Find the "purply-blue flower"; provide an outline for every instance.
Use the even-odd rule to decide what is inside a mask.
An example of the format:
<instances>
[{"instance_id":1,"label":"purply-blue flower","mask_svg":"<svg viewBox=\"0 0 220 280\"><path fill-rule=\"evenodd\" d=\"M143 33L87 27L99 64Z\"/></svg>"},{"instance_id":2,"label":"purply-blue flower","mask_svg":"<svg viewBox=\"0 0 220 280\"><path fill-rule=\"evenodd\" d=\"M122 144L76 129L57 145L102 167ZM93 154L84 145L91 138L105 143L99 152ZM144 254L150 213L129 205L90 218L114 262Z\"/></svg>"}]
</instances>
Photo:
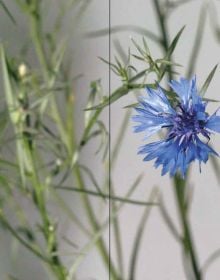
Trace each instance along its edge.
<instances>
[{"instance_id":1,"label":"purply-blue flower","mask_svg":"<svg viewBox=\"0 0 220 280\"><path fill-rule=\"evenodd\" d=\"M171 104L163 90L160 86L155 90L151 88L146 89L148 96L139 98L139 104L135 109L137 114L131 118L139 124L134 127L135 132L145 132L145 139L164 128L166 128L166 137L162 140L147 144L141 147L138 153L145 155L144 161L155 160L155 167L162 165L162 175L169 173L173 177L178 171L184 177L191 162L198 160L201 171L201 162L206 163L210 154L219 156L208 144L212 132L220 132L220 117L217 110L213 115L209 116L206 110L207 102L202 99L198 92L196 85L196 77L191 80L181 78L180 81L171 81L170 86L177 96L177 101L175 107Z\"/></svg>"}]
</instances>

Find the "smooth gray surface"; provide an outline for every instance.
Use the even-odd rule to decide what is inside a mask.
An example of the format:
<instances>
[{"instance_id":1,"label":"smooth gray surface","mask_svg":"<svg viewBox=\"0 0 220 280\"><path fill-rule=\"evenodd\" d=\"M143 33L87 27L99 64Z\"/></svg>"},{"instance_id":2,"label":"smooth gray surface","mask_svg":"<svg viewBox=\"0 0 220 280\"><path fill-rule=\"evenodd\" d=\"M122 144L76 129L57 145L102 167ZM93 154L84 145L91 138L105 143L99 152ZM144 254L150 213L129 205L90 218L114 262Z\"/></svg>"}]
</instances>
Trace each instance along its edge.
<instances>
[{"instance_id":1,"label":"smooth gray surface","mask_svg":"<svg viewBox=\"0 0 220 280\"><path fill-rule=\"evenodd\" d=\"M77 112L79 135L82 131L82 110L85 106L86 98L90 81L98 78L102 78L104 89L108 92L108 67L98 60L98 56L108 58L108 38L86 39L79 35L83 32L108 27L108 1L102 1L94 0L89 7L85 16L77 28L78 35L72 39L70 52L74 67L73 75L84 74L83 78L78 81L76 85L78 108ZM194 192L191 210L191 219L193 234L201 264L203 264L207 257L215 250L220 247L220 189L209 161L207 164L202 166L202 171L200 175L198 165L193 165L190 178L190 187L194 186ZM137 280L185 280L181 257L181 250L179 244L174 240L162 219L157 209L153 209L149 219L141 247L137 275ZM170 214L180 230L171 183L168 176L160 177L160 170L154 170L152 162L146 163L142 162L142 158L136 154L138 148L142 143L142 136L132 134L132 124L130 123L118 158L118 162L113 174L113 180L117 194L123 195L137 175L144 172L145 176L141 185L133 197L141 200L147 197L153 186L159 186ZM199 10L204 1L196 1L184 5L171 14L168 23L170 30L170 38L173 38L183 25L187 25L175 52L175 61L183 65L179 70L182 76L187 70L189 56L195 36ZM152 6L152 1L144 0L111 0L111 8L112 26L120 24L139 25L159 34L158 28ZM214 39L210 26L210 17L204 32L203 45L199 54L196 70L198 85L201 85L214 65L219 62L220 44ZM120 214L122 235L126 271L129 267L129 257L135 233L143 208L132 206L126 206ZM81 265L78 275L79 279L87 279L108 280L107 275L96 253L92 251ZM136 101L132 94L123 98L111 107L111 136L113 144L125 111L123 107ZM15 29L2 14L0 20L1 40L7 38L10 51L15 51L16 43L25 39L25 35L22 31L23 25L19 23L19 32L15 33ZM141 36L132 32L113 34L112 39L118 38L126 51L130 46L134 52L130 37L131 36L141 43ZM218 70L214 79L207 92L207 97L219 99L219 78L220 74ZM218 280L220 276L220 266L218 260L208 271L205 280ZM95 143L83 153L84 159L92 168L97 161L93 155ZM32 274L36 263L28 263L32 271L21 271L22 279L37 279L42 279L40 275ZM0 253L6 264L0 266L1 274L8 270L11 266L7 262L6 249ZM149 45L155 58L160 57L161 53L155 45L149 41ZM219 135L215 135L211 142L217 151L220 151ZM111 88L113 89L120 85L119 80L112 74ZM97 165L97 177L101 180L103 172L101 165ZM20 271L24 261L20 257L17 262L17 266ZM220 13L220 1L205 1L217 4L217 12ZM67 226L70 236L76 233L74 229ZM218 104L212 104L208 107L212 113ZM102 118L107 119L107 109ZM79 234L79 244L84 243ZM68 24L65 31L69 32L70 28ZM9 36L10 32L18 36ZM112 245L112 256L114 256L114 249ZM114 48L112 44L112 51L114 54ZM67 257L67 263L71 264Z\"/></svg>"}]
</instances>

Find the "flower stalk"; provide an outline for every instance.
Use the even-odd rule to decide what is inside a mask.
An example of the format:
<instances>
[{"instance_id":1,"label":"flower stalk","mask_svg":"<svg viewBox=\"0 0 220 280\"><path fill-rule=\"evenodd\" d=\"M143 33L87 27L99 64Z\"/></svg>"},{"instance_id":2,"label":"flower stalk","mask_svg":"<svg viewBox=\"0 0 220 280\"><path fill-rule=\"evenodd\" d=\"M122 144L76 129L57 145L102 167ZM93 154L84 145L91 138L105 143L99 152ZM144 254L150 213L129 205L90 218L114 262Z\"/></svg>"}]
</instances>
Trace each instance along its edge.
<instances>
[{"instance_id":1,"label":"flower stalk","mask_svg":"<svg viewBox=\"0 0 220 280\"><path fill-rule=\"evenodd\" d=\"M177 206L182 227L183 233L182 244L184 252L186 258L190 259L191 267L192 270L194 275L194 279L197 280L201 280L203 279L201 269L200 271L196 252L194 242L192 236L190 225L188 217L188 213L186 203L185 196L186 180L184 180L178 175L176 175L174 179L174 188Z\"/></svg>"}]
</instances>

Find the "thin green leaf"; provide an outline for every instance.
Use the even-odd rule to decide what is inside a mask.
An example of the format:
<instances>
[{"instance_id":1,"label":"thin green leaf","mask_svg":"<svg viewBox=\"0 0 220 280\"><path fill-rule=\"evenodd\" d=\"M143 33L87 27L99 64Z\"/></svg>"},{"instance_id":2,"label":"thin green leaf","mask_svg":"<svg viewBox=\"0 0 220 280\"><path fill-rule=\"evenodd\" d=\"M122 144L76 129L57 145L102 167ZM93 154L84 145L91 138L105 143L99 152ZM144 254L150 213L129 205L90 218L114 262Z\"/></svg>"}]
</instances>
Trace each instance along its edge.
<instances>
[{"instance_id":1,"label":"thin green leaf","mask_svg":"<svg viewBox=\"0 0 220 280\"><path fill-rule=\"evenodd\" d=\"M2 167L5 166L7 166L7 168L10 167L14 169L18 169L18 165L16 163L8 161L9 160L1 159L0 157L0 166L2 163Z\"/></svg>"},{"instance_id":2,"label":"thin green leaf","mask_svg":"<svg viewBox=\"0 0 220 280\"><path fill-rule=\"evenodd\" d=\"M204 274L205 274L210 266L211 265L220 257L220 249L218 249L214 251L207 259L202 266L202 268L201 269Z\"/></svg>"},{"instance_id":3,"label":"thin green leaf","mask_svg":"<svg viewBox=\"0 0 220 280\"><path fill-rule=\"evenodd\" d=\"M7 62L4 49L2 45L0 47L1 57L2 69L3 75L3 79L6 97L6 99L10 115L11 120L13 124L16 124L18 121L18 110L17 112L18 106L18 102L15 96L14 96L10 79L10 77Z\"/></svg>"},{"instance_id":4,"label":"thin green leaf","mask_svg":"<svg viewBox=\"0 0 220 280\"><path fill-rule=\"evenodd\" d=\"M116 262L118 265L118 267L120 272L120 276L123 280L124 278L124 261L123 263L124 258L123 257L122 242L121 237L122 239L121 233L119 217L118 216L114 217L114 218L112 222L115 240L116 253L117 257ZM111 200L111 209L112 213L113 213L117 211L117 202L113 200ZM112 184L110 189L112 197L113 196L115 195L114 188L113 184Z\"/></svg>"},{"instance_id":5,"label":"thin green leaf","mask_svg":"<svg viewBox=\"0 0 220 280\"><path fill-rule=\"evenodd\" d=\"M32 244L21 237L15 229L11 226L3 215L4 214L0 213L0 220L7 229L12 235L15 238L25 247L29 250L35 255L45 262L50 264L50 259L43 255L39 248L34 244Z\"/></svg>"},{"instance_id":6,"label":"thin green leaf","mask_svg":"<svg viewBox=\"0 0 220 280\"><path fill-rule=\"evenodd\" d=\"M150 214L151 207L147 207L144 212L139 224L136 234L133 246L132 251L129 268L130 268L129 275L128 279L131 280L136 279L135 273L136 271L136 267L138 258L138 254L140 247L141 242L146 224L147 221ZM153 203L155 200L158 194L158 190L157 189L153 189L150 195L149 200L150 201Z\"/></svg>"},{"instance_id":7,"label":"thin green leaf","mask_svg":"<svg viewBox=\"0 0 220 280\"><path fill-rule=\"evenodd\" d=\"M130 109L128 108L134 108L138 106L140 104L138 103L134 103L129 105L128 105L123 108L128 109L126 108Z\"/></svg>"},{"instance_id":8,"label":"thin green leaf","mask_svg":"<svg viewBox=\"0 0 220 280\"><path fill-rule=\"evenodd\" d=\"M144 69L144 70L140 72L133 77L129 79L129 83L133 83L134 82L145 75L149 70L150 69Z\"/></svg>"},{"instance_id":9,"label":"thin green leaf","mask_svg":"<svg viewBox=\"0 0 220 280\"><path fill-rule=\"evenodd\" d=\"M129 83L131 83L145 75L148 70L149 69L145 69L130 79L128 82L128 85L124 85L120 87L113 92L109 98L107 97L105 98L103 102L98 105L95 106L90 108L86 108L85 110L91 110L102 109L107 106L111 104L131 91L133 89L138 87L132 87ZM142 88L147 85L138 85L141 86L137 88Z\"/></svg>"},{"instance_id":10,"label":"thin green leaf","mask_svg":"<svg viewBox=\"0 0 220 280\"><path fill-rule=\"evenodd\" d=\"M49 90L54 87L54 84L56 80L56 77L59 72L60 68L62 65L63 60L66 50L67 45L65 40L63 40L57 47L57 48L54 54L53 61L54 59L53 70L53 74L49 80L47 86ZM55 102L53 96L53 94L47 94L47 97L43 99L39 105L40 105L40 113L42 117L47 107L49 100L50 97L52 97L50 102L51 102L52 111L56 111L56 107L54 103ZM62 126L59 119L58 118L55 120L57 123L57 124L61 131L62 130L61 127ZM62 133L63 137L66 134ZM55 116L55 112L53 112L54 114Z\"/></svg>"},{"instance_id":11,"label":"thin green leaf","mask_svg":"<svg viewBox=\"0 0 220 280\"><path fill-rule=\"evenodd\" d=\"M178 8L178 7L182 5L187 4L192 1L195 1L193 0L181 0L173 2L168 1L165 3L167 7L167 8L172 9Z\"/></svg>"},{"instance_id":12,"label":"thin green leaf","mask_svg":"<svg viewBox=\"0 0 220 280\"><path fill-rule=\"evenodd\" d=\"M185 28L185 26L183 26L174 38L169 47L166 54L164 59L170 61L171 59L171 57L174 51L181 36L183 31ZM162 64L160 71L161 72L160 79L161 80L166 72L167 67L163 65Z\"/></svg>"},{"instance_id":13,"label":"thin green leaf","mask_svg":"<svg viewBox=\"0 0 220 280\"><path fill-rule=\"evenodd\" d=\"M145 53L142 49L136 42L132 37L131 40L135 46L136 48L142 56L143 57L145 57Z\"/></svg>"},{"instance_id":14,"label":"thin green leaf","mask_svg":"<svg viewBox=\"0 0 220 280\"><path fill-rule=\"evenodd\" d=\"M91 131L91 130L96 123L99 115L101 112L102 111L101 108L96 108L99 109L95 111L95 112L89 120L89 121L83 133L83 135L81 139L80 144L81 146L85 145L86 141L87 140L89 135ZM84 109L87 110L89 109ZM97 107L96 105L95 107Z\"/></svg>"},{"instance_id":15,"label":"thin green leaf","mask_svg":"<svg viewBox=\"0 0 220 280\"><path fill-rule=\"evenodd\" d=\"M9 177L7 173L5 176L0 175L0 185L2 190L4 187L4 192L5 190L6 194L11 196L12 195L11 191L11 187L10 183L11 183L9 178L7 177ZM5 203L9 200L8 199L4 199L2 194L1 192L0 203ZM0 205L1 208L3 206L1 205Z\"/></svg>"},{"instance_id":16,"label":"thin green leaf","mask_svg":"<svg viewBox=\"0 0 220 280\"><path fill-rule=\"evenodd\" d=\"M126 64L127 60L127 55L124 50L120 43L121 42L117 39L114 39L113 41L115 48L115 49L119 55L124 64Z\"/></svg>"},{"instance_id":17,"label":"thin green leaf","mask_svg":"<svg viewBox=\"0 0 220 280\"><path fill-rule=\"evenodd\" d=\"M127 111L120 127L118 135L115 142L113 146L113 149L111 157L111 169L115 168L114 167L114 165L117 159L118 154L119 156L119 151L122 146L122 142L124 138L125 133L127 128L131 113L131 112L132 111L128 110Z\"/></svg>"},{"instance_id":18,"label":"thin green leaf","mask_svg":"<svg viewBox=\"0 0 220 280\"><path fill-rule=\"evenodd\" d=\"M143 43L145 50L145 52L150 55L150 50L147 43L145 38L143 37L142 41L143 39Z\"/></svg>"},{"instance_id":19,"label":"thin green leaf","mask_svg":"<svg viewBox=\"0 0 220 280\"><path fill-rule=\"evenodd\" d=\"M119 32L123 32L125 31L138 33L151 39L157 43L161 44L162 43L161 39L157 37L154 33L144 28L138 26L130 25L118 25L116 26L115 26L110 29L112 35L113 34ZM109 28L99 30L90 32L85 35L90 38L93 38L105 36L109 34Z\"/></svg>"},{"instance_id":20,"label":"thin green leaf","mask_svg":"<svg viewBox=\"0 0 220 280\"><path fill-rule=\"evenodd\" d=\"M219 103L220 101L220 100L213 99L207 98L203 98L204 101L210 102Z\"/></svg>"},{"instance_id":21,"label":"thin green leaf","mask_svg":"<svg viewBox=\"0 0 220 280\"><path fill-rule=\"evenodd\" d=\"M174 62L163 59L157 59L156 58L155 63L165 64L166 65L170 65L182 67L183 66L179 64Z\"/></svg>"},{"instance_id":22,"label":"thin green leaf","mask_svg":"<svg viewBox=\"0 0 220 280\"><path fill-rule=\"evenodd\" d=\"M83 260L88 254L89 251L93 249L93 248L97 243L102 236L106 229L109 225L109 217L100 227L98 231L94 234L86 245L80 250L80 254L76 258L74 261L74 262L70 268L68 273L67 280L71 280L75 279L75 275L79 266ZM111 222L113 218L117 216L119 212L117 208L117 212L113 213L115 214L111 216Z\"/></svg>"},{"instance_id":23,"label":"thin green leaf","mask_svg":"<svg viewBox=\"0 0 220 280\"><path fill-rule=\"evenodd\" d=\"M90 133L86 139L85 138L83 143L81 143L81 146L83 146L89 142L87 141L89 141L94 138L103 133L102 132L100 129L96 129L98 130L94 130L94 131ZM91 112L90 110L89 112Z\"/></svg>"},{"instance_id":24,"label":"thin green leaf","mask_svg":"<svg viewBox=\"0 0 220 280\"><path fill-rule=\"evenodd\" d=\"M98 94L99 96L100 86L100 80L96 80L98 81L94 81L90 83L90 93L88 99L87 106L85 107L90 107L94 106L95 98L96 98ZM88 124L90 119L91 119L91 117L93 113L92 111L85 111L84 116L85 127L87 127Z\"/></svg>"},{"instance_id":25,"label":"thin green leaf","mask_svg":"<svg viewBox=\"0 0 220 280\"><path fill-rule=\"evenodd\" d=\"M0 0L0 6L2 6L2 7L6 13L7 15L10 19L15 25L17 24L15 19L5 4L2 0Z\"/></svg>"},{"instance_id":26,"label":"thin green leaf","mask_svg":"<svg viewBox=\"0 0 220 280\"><path fill-rule=\"evenodd\" d=\"M105 201L106 201L104 196L103 195L103 194L100 187L99 186L98 181L97 183L96 179L93 174L91 170L87 167L83 165L78 165L80 169L82 169L88 176L90 180L96 189L97 190L97 194L99 194L104 200Z\"/></svg>"},{"instance_id":27,"label":"thin green leaf","mask_svg":"<svg viewBox=\"0 0 220 280\"><path fill-rule=\"evenodd\" d=\"M162 216L167 225L174 237L178 242L182 242L182 239L175 226L169 214L170 213L168 213L163 200L162 195L160 195L159 200L159 208Z\"/></svg>"},{"instance_id":28,"label":"thin green leaf","mask_svg":"<svg viewBox=\"0 0 220 280\"><path fill-rule=\"evenodd\" d=\"M216 64L208 76L200 91L200 95L203 97L205 94L215 74L216 70L218 66L218 64Z\"/></svg>"},{"instance_id":29,"label":"thin green leaf","mask_svg":"<svg viewBox=\"0 0 220 280\"><path fill-rule=\"evenodd\" d=\"M6 128L9 122L8 119L8 113L6 109L1 112L0 113L0 129L1 133L0 138L3 136L5 128Z\"/></svg>"},{"instance_id":30,"label":"thin green leaf","mask_svg":"<svg viewBox=\"0 0 220 280\"><path fill-rule=\"evenodd\" d=\"M77 162L79 158L79 150L76 149L76 152L75 150L71 158L70 165L70 169L71 171Z\"/></svg>"},{"instance_id":31,"label":"thin green leaf","mask_svg":"<svg viewBox=\"0 0 220 280\"><path fill-rule=\"evenodd\" d=\"M129 92L129 88L127 86L123 86L119 88L113 92L109 98L107 96L105 99L102 103L98 105L91 108L87 108L84 110L91 110L102 109L107 106L111 104L128 93Z\"/></svg>"},{"instance_id":32,"label":"thin green leaf","mask_svg":"<svg viewBox=\"0 0 220 280\"><path fill-rule=\"evenodd\" d=\"M111 66L111 70L114 71L115 71L116 75L118 73L120 69L118 68L120 67L118 67L114 64L101 57L98 57L100 60L106 64L110 65Z\"/></svg>"},{"instance_id":33,"label":"thin green leaf","mask_svg":"<svg viewBox=\"0 0 220 280\"><path fill-rule=\"evenodd\" d=\"M76 272L78 267L90 250L94 247L97 242L102 236L104 232L109 225L109 221L111 223L114 219L118 216L119 212L124 205L124 201L122 201L118 207L117 205L117 207L113 213L111 213L110 220L109 220L109 216L106 220L100 227L100 228L94 235L86 245L80 250L80 254L76 259L70 269L68 275L67 280L72 280ZM128 199L139 184L143 176L141 175L139 175L131 186L128 191L124 197L125 200L129 200Z\"/></svg>"},{"instance_id":34,"label":"thin green leaf","mask_svg":"<svg viewBox=\"0 0 220 280\"><path fill-rule=\"evenodd\" d=\"M20 226L16 228L16 230L17 232L22 234L25 238L26 239L31 242L31 243L35 241L35 237L34 234L31 229L23 226Z\"/></svg>"},{"instance_id":35,"label":"thin green leaf","mask_svg":"<svg viewBox=\"0 0 220 280\"><path fill-rule=\"evenodd\" d=\"M98 154L103 148L103 154L102 159L103 161L106 157L108 152L109 144L109 133L105 126L105 125L102 121L98 120L97 121L97 125L99 126L101 139L100 144L95 153Z\"/></svg>"},{"instance_id":36,"label":"thin green leaf","mask_svg":"<svg viewBox=\"0 0 220 280\"><path fill-rule=\"evenodd\" d=\"M68 217L71 221L72 222L87 236L91 236L91 234L89 230L85 227L80 218L79 215L75 214L73 210L68 206L60 194L54 188L50 186L50 193L53 195L55 200L56 200L57 204L62 210L62 211L66 213Z\"/></svg>"},{"instance_id":37,"label":"thin green leaf","mask_svg":"<svg viewBox=\"0 0 220 280\"><path fill-rule=\"evenodd\" d=\"M144 61L144 58L134 54L132 54L133 57L138 60L143 61Z\"/></svg>"},{"instance_id":38,"label":"thin green leaf","mask_svg":"<svg viewBox=\"0 0 220 280\"><path fill-rule=\"evenodd\" d=\"M204 30L206 22L207 8L207 4L203 5L200 11L199 19L198 21L195 39L193 46L193 48L190 56L188 66L189 64L189 66L186 77L187 76L189 78L192 76L195 68L197 59L199 54L200 48L201 50L203 35L205 34Z\"/></svg>"},{"instance_id":39,"label":"thin green leaf","mask_svg":"<svg viewBox=\"0 0 220 280\"><path fill-rule=\"evenodd\" d=\"M5 92L6 100L8 108L11 121L14 127L14 128L16 135L17 135L21 134L17 127L18 119L19 121L18 114L18 102L15 95L14 95L10 78L9 74L8 69L5 53L3 46L0 47L1 56L2 68L3 76L3 80ZM26 155L24 152L24 142L22 138L16 137L17 156L18 158L20 173L23 184L25 183L25 173L26 167L28 171L30 166Z\"/></svg>"},{"instance_id":40,"label":"thin green leaf","mask_svg":"<svg viewBox=\"0 0 220 280\"><path fill-rule=\"evenodd\" d=\"M85 195L89 195L99 197L104 197L104 198L113 200L136 205L145 206L156 206L159 204L155 203L148 202L142 201L129 199L123 198L125 197L112 196L108 194L100 193L102 194L86 189L80 189L76 187L66 186L55 186L56 190L57 189L68 191L72 191L75 192L84 193Z\"/></svg>"}]
</instances>

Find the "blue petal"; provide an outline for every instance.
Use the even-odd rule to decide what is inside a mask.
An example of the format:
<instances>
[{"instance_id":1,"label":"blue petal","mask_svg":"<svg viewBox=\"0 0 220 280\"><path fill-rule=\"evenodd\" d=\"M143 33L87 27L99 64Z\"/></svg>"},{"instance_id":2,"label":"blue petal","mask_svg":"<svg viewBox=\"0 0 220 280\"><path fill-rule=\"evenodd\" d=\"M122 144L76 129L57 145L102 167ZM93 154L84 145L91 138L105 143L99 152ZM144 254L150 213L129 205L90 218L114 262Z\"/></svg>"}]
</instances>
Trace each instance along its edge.
<instances>
[{"instance_id":1,"label":"blue petal","mask_svg":"<svg viewBox=\"0 0 220 280\"><path fill-rule=\"evenodd\" d=\"M138 132L145 131L146 136L148 136L154 133L155 133L163 127L166 126L170 126L172 123L170 119L168 118L157 116L151 115L150 113L149 115L147 111L144 114L140 113L140 115L136 115L132 117L132 120L139 123L140 124L134 127L134 132ZM141 108L136 108L136 111L140 112Z\"/></svg>"},{"instance_id":2,"label":"blue petal","mask_svg":"<svg viewBox=\"0 0 220 280\"><path fill-rule=\"evenodd\" d=\"M180 82L172 80L170 83L171 88L174 90L174 91L179 97L185 106L186 105L187 105L189 100L191 96L191 83L186 79L182 78L181 77Z\"/></svg>"},{"instance_id":3,"label":"blue petal","mask_svg":"<svg viewBox=\"0 0 220 280\"><path fill-rule=\"evenodd\" d=\"M178 143L172 140L166 141L161 141L163 140L148 144L144 146L140 149L139 154L148 154L144 157L144 161L148 161L154 159L156 159L155 163L155 167L157 167L160 165L164 166L163 167L161 175L162 174L163 175L170 171L171 172L172 170L173 175L175 174L179 166L177 163L178 163L178 158L179 148Z\"/></svg>"},{"instance_id":4,"label":"blue petal","mask_svg":"<svg viewBox=\"0 0 220 280\"><path fill-rule=\"evenodd\" d=\"M179 171L182 177L184 178L186 174L188 167L193 160L198 160L200 165L202 162L206 163L209 157L209 154L218 155L213 149L203 142L196 136L192 141L188 142L186 139L182 140L181 137L174 139L166 140L164 141L162 140L148 144L147 144L140 148L139 154L145 154L144 161L149 161L155 159L155 167L162 165L162 170L161 174L162 176L169 172L172 177Z\"/></svg>"},{"instance_id":5,"label":"blue petal","mask_svg":"<svg viewBox=\"0 0 220 280\"><path fill-rule=\"evenodd\" d=\"M213 131L218 132L220 133L220 116L217 116L217 112L215 112L208 120L205 126L207 128Z\"/></svg>"},{"instance_id":6,"label":"blue petal","mask_svg":"<svg viewBox=\"0 0 220 280\"><path fill-rule=\"evenodd\" d=\"M213 149L199 139L198 135L201 134L209 140L210 130L220 132L220 116L217 115L217 112L210 117L205 110L207 105L198 94L196 86L196 80L195 76L192 80L188 80L181 78L179 82L175 81L171 81L170 85L180 98L180 104L177 104L176 111L173 109L162 88L159 87L155 90L151 88L147 88L148 97L140 98L139 108L135 108L137 114L132 119L139 124L134 127L134 132L139 132L144 131L147 137L158 131L164 127L168 127L168 133L165 139L145 145L139 149L138 153L144 155L144 161L155 160L154 167L162 166L161 175L168 173L173 177L178 171L184 178L191 162L198 160L200 167L202 162L206 163L210 155L218 155Z\"/></svg>"},{"instance_id":7,"label":"blue petal","mask_svg":"<svg viewBox=\"0 0 220 280\"><path fill-rule=\"evenodd\" d=\"M144 98L143 101L153 108L154 108L154 110L160 113L172 114L176 114L175 110L172 108L170 103L163 91L159 86L157 90L155 90L151 88L146 88L149 98Z\"/></svg>"},{"instance_id":8,"label":"blue petal","mask_svg":"<svg viewBox=\"0 0 220 280\"><path fill-rule=\"evenodd\" d=\"M219 155L211 148L211 147L204 143L196 136L194 140L188 144L188 147L186 156L186 160L187 164L188 164L195 160L198 160L201 165L201 161L202 162L206 163L209 157L209 153L210 154L217 156Z\"/></svg>"},{"instance_id":9,"label":"blue petal","mask_svg":"<svg viewBox=\"0 0 220 280\"><path fill-rule=\"evenodd\" d=\"M147 92L149 96L148 98L140 98L140 106L134 109L137 111L138 115L132 116L132 120L140 124L134 127L134 132L140 132L145 131L145 138L146 138L160 130L161 128L166 127L172 126L173 122L173 115L177 115L175 111L171 106L167 98L161 89L155 90L148 88Z\"/></svg>"},{"instance_id":10,"label":"blue petal","mask_svg":"<svg viewBox=\"0 0 220 280\"><path fill-rule=\"evenodd\" d=\"M188 79L181 78L179 82L177 81L172 80L170 83L170 86L179 97L181 101L181 103L186 107L184 108L189 108L190 104L190 99L192 99L192 103L195 104L200 103L201 101L201 97L197 94L196 81L196 77L195 77L191 80L186 80Z\"/></svg>"}]
</instances>

